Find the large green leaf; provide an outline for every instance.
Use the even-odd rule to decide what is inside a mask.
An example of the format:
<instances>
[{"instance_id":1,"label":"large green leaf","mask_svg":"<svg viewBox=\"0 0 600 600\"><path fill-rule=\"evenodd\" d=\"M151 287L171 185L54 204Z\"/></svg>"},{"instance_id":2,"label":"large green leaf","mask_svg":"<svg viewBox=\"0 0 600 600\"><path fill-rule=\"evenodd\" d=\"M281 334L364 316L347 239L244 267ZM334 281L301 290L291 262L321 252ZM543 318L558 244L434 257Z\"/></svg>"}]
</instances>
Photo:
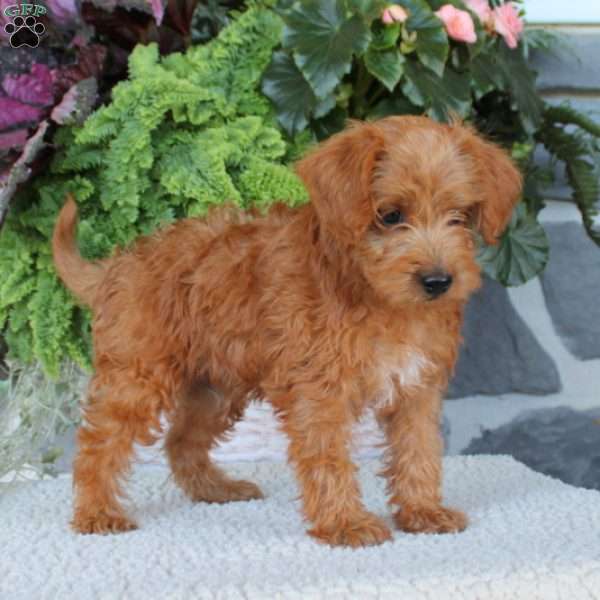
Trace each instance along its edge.
<instances>
[{"instance_id":1,"label":"large green leaf","mask_svg":"<svg viewBox=\"0 0 600 600\"><path fill-rule=\"evenodd\" d=\"M305 0L295 5L289 12L282 15L286 24L283 35L283 46L293 51L294 60L311 86L316 96L322 98L330 94L344 75L350 71L354 54L362 54L367 48L371 38L370 30L359 15L349 15L342 0Z\"/></svg>"},{"instance_id":2,"label":"large green leaf","mask_svg":"<svg viewBox=\"0 0 600 600\"><path fill-rule=\"evenodd\" d=\"M311 121L311 129L314 133L319 141L324 140L339 132L345 127L348 116L347 111L337 105L333 110L328 113L325 117Z\"/></svg>"},{"instance_id":3,"label":"large green leaf","mask_svg":"<svg viewBox=\"0 0 600 600\"><path fill-rule=\"evenodd\" d=\"M439 121L447 121L451 112L464 117L469 114L471 107L471 100L468 74L461 74L449 69L440 77L431 71L422 68L414 61L408 60L405 65L405 76L402 91L413 104L424 107L428 115Z\"/></svg>"},{"instance_id":4,"label":"large green leaf","mask_svg":"<svg viewBox=\"0 0 600 600\"><path fill-rule=\"evenodd\" d=\"M479 53L470 61L470 67L472 78L472 85L474 94L477 99L494 90L503 91L506 89L507 85L503 72L499 69L496 53L496 44L488 42L480 53Z\"/></svg>"},{"instance_id":5,"label":"large green leaf","mask_svg":"<svg viewBox=\"0 0 600 600\"><path fill-rule=\"evenodd\" d=\"M482 246L478 259L485 273L500 282L505 286L518 286L537 276L544 268L547 262L549 253L548 241L545 231L532 215L528 214L524 204L519 204L515 210L507 229L496 246Z\"/></svg>"},{"instance_id":6,"label":"large green leaf","mask_svg":"<svg viewBox=\"0 0 600 600\"><path fill-rule=\"evenodd\" d=\"M390 92L393 91L403 75L404 69L405 58L397 48L381 51L369 49L365 55L365 65L370 73L380 81Z\"/></svg>"},{"instance_id":7,"label":"large green leaf","mask_svg":"<svg viewBox=\"0 0 600 600\"><path fill-rule=\"evenodd\" d=\"M348 0L348 6L352 11L362 15L369 20L379 17L388 3L386 0Z\"/></svg>"},{"instance_id":8,"label":"large green leaf","mask_svg":"<svg viewBox=\"0 0 600 600\"><path fill-rule=\"evenodd\" d=\"M520 120L526 132L532 134L538 129L542 119L543 103L536 89L535 82L536 74L529 66L523 56L520 48L512 50L504 43L497 42L495 52L496 68L500 70L510 94L512 107L518 112Z\"/></svg>"},{"instance_id":9,"label":"large green leaf","mask_svg":"<svg viewBox=\"0 0 600 600\"><path fill-rule=\"evenodd\" d=\"M373 120L395 115L418 115L422 113L422 109L414 105L404 96L400 94L401 95L385 98L376 104L370 111L367 116L368 120Z\"/></svg>"},{"instance_id":10,"label":"large green leaf","mask_svg":"<svg viewBox=\"0 0 600 600\"><path fill-rule=\"evenodd\" d=\"M306 127L312 114L317 112L317 116L323 116L333 108L335 104L334 96L329 96L322 101L318 101L312 89L289 54L283 51L274 53L270 64L265 71L262 82L262 91L275 105L278 120L283 128L292 136Z\"/></svg>"},{"instance_id":11,"label":"large green leaf","mask_svg":"<svg viewBox=\"0 0 600 600\"><path fill-rule=\"evenodd\" d=\"M406 22L407 31L417 33L416 49L417 55L422 64L433 71L439 76L443 74L449 51L449 41L442 22L433 12L425 0L398 0L397 3L409 10L409 17Z\"/></svg>"}]
</instances>

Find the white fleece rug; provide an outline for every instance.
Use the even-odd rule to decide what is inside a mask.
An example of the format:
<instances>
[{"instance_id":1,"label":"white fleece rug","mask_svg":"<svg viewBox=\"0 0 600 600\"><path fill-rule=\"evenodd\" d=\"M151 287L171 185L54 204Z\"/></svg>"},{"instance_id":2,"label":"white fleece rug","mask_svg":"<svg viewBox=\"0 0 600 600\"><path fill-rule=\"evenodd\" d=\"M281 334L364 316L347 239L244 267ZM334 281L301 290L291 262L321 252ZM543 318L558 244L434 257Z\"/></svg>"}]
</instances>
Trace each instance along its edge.
<instances>
[{"instance_id":1,"label":"white fleece rug","mask_svg":"<svg viewBox=\"0 0 600 600\"><path fill-rule=\"evenodd\" d=\"M325 547L306 537L296 501L297 488L288 466L269 463L227 465L229 472L259 482L267 500L223 505L191 504L171 482L165 469L138 468L129 485L140 530L116 536L77 536L68 529L71 501L71 478L19 484L0 493L0 596L3 600L72 599L262 599L275 598L304 600L331 598L413 600L491 599L524 600L574 600L600 598L600 493L574 488L532 471L509 457L450 457L445 460L445 498L448 503L468 511L472 524L466 532L454 535L411 535L396 531L393 541L378 547L356 550ZM372 461L361 465L361 479L366 505L378 514L387 515L382 479L375 476L378 465Z\"/></svg>"}]
</instances>

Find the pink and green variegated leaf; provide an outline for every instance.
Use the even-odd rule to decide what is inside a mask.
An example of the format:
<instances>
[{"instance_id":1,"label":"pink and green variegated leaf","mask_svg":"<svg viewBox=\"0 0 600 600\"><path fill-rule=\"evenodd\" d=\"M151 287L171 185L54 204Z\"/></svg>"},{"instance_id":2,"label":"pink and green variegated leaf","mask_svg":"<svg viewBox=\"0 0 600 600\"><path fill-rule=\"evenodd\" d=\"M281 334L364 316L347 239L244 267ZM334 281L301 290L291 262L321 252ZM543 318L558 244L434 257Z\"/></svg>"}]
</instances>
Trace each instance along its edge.
<instances>
[{"instance_id":1,"label":"pink and green variegated leaf","mask_svg":"<svg viewBox=\"0 0 600 600\"><path fill-rule=\"evenodd\" d=\"M27 123L36 122L41 118L42 112L40 108L30 106L12 98L4 97L0 97L0 130L16 126L22 123Z\"/></svg>"},{"instance_id":2,"label":"pink and green variegated leaf","mask_svg":"<svg viewBox=\"0 0 600 600\"><path fill-rule=\"evenodd\" d=\"M2 133L0 133L0 152L11 149L20 148L24 146L27 140L28 136L28 129L21 129Z\"/></svg>"},{"instance_id":3,"label":"pink and green variegated leaf","mask_svg":"<svg viewBox=\"0 0 600 600\"><path fill-rule=\"evenodd\" d=\"M50 70L47 65L36 63L32 65L30 72L17 75L9 74L5 75L2 84L2 90L8 97L28 104L42 107L50 105L53 101L52 77Z\"/></svg>"},{"instance_id":4,"label":"pink and green variegated leaf","mask_svg":"<svg viewBox=\"0 0 600 600\"><path fill-rule=\"evenodd\" d=\"M123 7L124 9L129 10L135 9L144 12L150 13L153 15L157 25L161 24L163 19L167 0L91 0L91 3L98 8L110 12L114 11L117 6Z\"/></svg>"},{"instance_id":5,"label":"pink and green variegated leaf","mask_svg":"<svg viewBox=\"0 0 600 600\"><path fill-rule=\"evenodd\" d=\"M48 9L51 20L59 25L66 26L75 23L80 20L79 15L79 11L77 6L75 0L46 0L45 4Z\"/></svg>"}]
</instances>

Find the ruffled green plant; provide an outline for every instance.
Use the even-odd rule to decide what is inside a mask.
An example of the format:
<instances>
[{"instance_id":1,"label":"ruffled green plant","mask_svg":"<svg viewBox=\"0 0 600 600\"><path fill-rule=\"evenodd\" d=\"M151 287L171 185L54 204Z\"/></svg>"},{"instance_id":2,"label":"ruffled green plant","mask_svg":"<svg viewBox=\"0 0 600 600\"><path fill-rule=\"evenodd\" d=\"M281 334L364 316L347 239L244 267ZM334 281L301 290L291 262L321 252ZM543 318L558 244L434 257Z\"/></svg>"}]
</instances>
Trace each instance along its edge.
<instances>
[{"instance_id":1,"label":"ruffled green plant","mask_svg":"<svg viewBox=\"0 0 600 600\"><path fill-rule=\"evenodd\" d=\"M68 191L74 194L80 206L79 244L85 257L99 258L178 217L204 214L212 205L229 201L242 207L263 206L278 199L292 204L305 200L305 190L293 172L285 164L292 149L281 135L267 99L258 92L260 77L281 34L281 21L274 12L256 7L247 10L210 43L160 59L156 45L138 46L129 60L130 79L114 87L111 104L97 110L81 127L63 128L56 139L59 150L49 173L20 194L0 236L0 321L11 357L26 365L39 361L47 374L56 378L66 360L87 369L90 359L89 313L76 305L55 275L49 242L56 217Z\"/></svg>"}]
</instances>

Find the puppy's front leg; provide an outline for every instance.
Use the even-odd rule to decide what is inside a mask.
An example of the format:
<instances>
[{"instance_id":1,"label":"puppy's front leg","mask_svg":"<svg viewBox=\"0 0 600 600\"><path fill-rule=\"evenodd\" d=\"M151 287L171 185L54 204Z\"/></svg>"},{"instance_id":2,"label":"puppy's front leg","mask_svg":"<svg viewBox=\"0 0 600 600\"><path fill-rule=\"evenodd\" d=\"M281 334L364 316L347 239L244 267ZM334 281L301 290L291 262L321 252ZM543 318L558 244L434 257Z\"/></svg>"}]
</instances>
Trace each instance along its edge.
<instances>
[{"instance_id":1,"label":"puppy's front leg","mask_svg":"<svg viewBox=\"0 0 600 600\"><path fill-rule=\"evenodd\" d=\"M314 526L307 532L314 537L329 544L355 547L379 544L391 538L391 532L382 519L366 510L361 500L359 486L355 477L357 467L351 462L348 445L353 417L350 410L336 399L329 398L315 399L301 395L282 413L284 429L289 438L289 460L295 467L300 486L305 516Z\"/></svg>"},{"instance_id":2,"label":"puppy's front leg","mask_svg":"<svg viewBox=\"0 0 600 600\"><path fill-rule=\"evenodd\" d=\"M441 506L441 489L443 444L440 432L441 394L436 388L412 387L396 390L394 402L380 411L377 416L386 436L385 468L383 474L387 479L390 504L402 507L393 515L397 527L408 532L446 533L461 531L467 526L467 518L462 512Z\"/></svg>"}]
</instances>

